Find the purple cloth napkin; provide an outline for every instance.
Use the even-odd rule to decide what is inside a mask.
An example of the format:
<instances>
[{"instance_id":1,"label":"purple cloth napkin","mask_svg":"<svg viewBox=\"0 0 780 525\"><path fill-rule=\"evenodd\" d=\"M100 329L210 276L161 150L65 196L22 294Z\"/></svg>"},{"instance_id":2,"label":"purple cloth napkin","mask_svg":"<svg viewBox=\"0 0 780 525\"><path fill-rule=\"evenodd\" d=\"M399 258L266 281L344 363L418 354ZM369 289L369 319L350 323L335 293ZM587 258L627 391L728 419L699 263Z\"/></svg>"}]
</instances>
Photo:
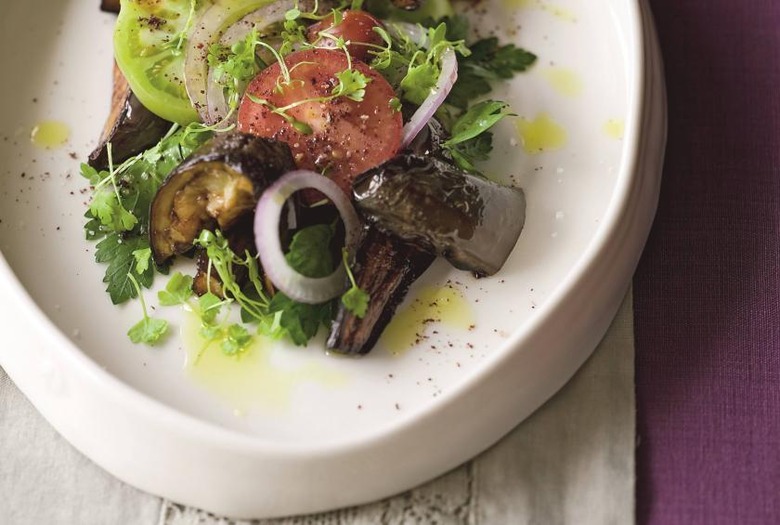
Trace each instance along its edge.
<instances>
[{"instance_id":1,"label":"purple cloth napkin","mask_svg":"<svg viewBox=\"0 0 780 525\"><path fill-rule=\"evenodd\" d=\"M638 427L638 524L780 524L780 3L774 0L651 0L665 60L669 100L669 139L660 207L654 228L634 282Z\"/></svg>"}]
</instances>

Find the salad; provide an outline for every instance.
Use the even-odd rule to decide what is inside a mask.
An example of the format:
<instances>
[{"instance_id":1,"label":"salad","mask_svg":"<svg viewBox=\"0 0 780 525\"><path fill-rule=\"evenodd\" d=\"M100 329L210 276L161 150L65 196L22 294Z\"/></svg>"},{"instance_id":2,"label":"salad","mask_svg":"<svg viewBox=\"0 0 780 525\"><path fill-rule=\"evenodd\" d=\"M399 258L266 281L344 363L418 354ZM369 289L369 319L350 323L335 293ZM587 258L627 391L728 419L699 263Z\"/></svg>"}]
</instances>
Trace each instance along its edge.
<instances>
[{"instance_id":1,"label":"salad","mask_svg":"<svg viewBox=\"0 0 780 525\"><path fill-rule=\"evenodd\" d=\"M448 0L358 0L335 2L300 0L103 0L102 8L118 11L114 42L116 63L111 113L98 146L81 169L93 188L85 225L87 239L96 242L96 262L106 265L104 282L114 305L139 298L143 318L127 332L132 342L154 345L167 336L168 321L151 316L141 292L162 275L168 282L158 296L160 306L185 308L199 317L201 337L230 355L241 355L257 335L288 339L304 346L322 329L328 330L327 347L342 354L369 353L410 287L439 256L455 267L482 277L498 273L515 245L525 222L524 192L489 181L478 170L492 149L491 127L512 113L508 104L489 98L493 85L529 68L537 59L532 53L490 37L470 42L467 19L455 14ZM181 257L194 259L194 271L173 271L172 264ZM240 308L241 322L229 313Z\"/></svg>"}]
</instances>

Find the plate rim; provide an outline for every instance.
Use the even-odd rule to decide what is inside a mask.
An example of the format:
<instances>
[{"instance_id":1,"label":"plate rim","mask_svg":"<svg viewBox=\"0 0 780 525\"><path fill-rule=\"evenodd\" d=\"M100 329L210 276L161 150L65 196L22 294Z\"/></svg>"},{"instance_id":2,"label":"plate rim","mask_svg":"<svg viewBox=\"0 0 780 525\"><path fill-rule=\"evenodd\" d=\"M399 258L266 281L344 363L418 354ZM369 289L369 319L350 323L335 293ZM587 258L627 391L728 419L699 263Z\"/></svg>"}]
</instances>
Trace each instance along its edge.
<instances>
[{"instance_id":1,"label":"plate rim","mask_svg":"<svg viewBox=\"0 0 780 525\"><path fill-rule=\"evenodd\" d=\"M261 457L272 455L280 459L320 459L324 456L336 456L355 449L372 449L407 428L424 424L442 410L458 403L510 360L526 340L562 308L563 299L574 288L586 281L610 244L624 227L618 219L626 213L632 193L636 191L637 174L641 169L642 123L646 120L648 81L646 54L653 45L652 26L645 0L638 0L631 5L632 32L634 57L627 64L636 68L637 92L625 121L635 124L628 129L624 139L627 150L622 155L630 161L623 166L605 215L605 219L572 269L541 308L492 355L486 357L465 380L454 389L442 395L435 407L428 406L390 427L382 427L374 433L361 434L357 438L328 442L316 450L308 443L282 444L228 429L183 412L136 389L102 368L65 335L43 311L23 286L0 251L0 285L10 291L14 302L38 331L41 339L56 349L57 357L79 380L86 380L94 391L108 392L113 400L122 402L117 408L126 413L142 414L156 426L170 429L190 441L230 449L234 452ZM34 394L28 395L28 384L14 366L7 366L11 359L4 359L5 352L0 351L0 365L51 424L83 453L93 459L93 455L82 449L58 426L46 407L39 407ZM144 488L149 486L104 464L94 460L110 472L133 485ZM509 425L504 432L477 447L481 450L496 441L531 412ZM595 342L587 352L580 352L581 362L574 367L572 375L595 349ZM346 502L352 504L371 500L390 493L383 494ZM657 205L657 187L661 183L658 175L652 215ZM641 245L643 246L650 228L647 223ZM631 275L639 257L637 253L632 264ZM553 391L557 390L570 378L570 374ZM243 516L241 512L237 514L217 510L221 513ZM326 508L303 509L308 512ZM616 312L619 300L613 308ZM189 498L173 498L179 501ZM281 514L275 512L266 516Z\"/></svg>"}]
</instances>

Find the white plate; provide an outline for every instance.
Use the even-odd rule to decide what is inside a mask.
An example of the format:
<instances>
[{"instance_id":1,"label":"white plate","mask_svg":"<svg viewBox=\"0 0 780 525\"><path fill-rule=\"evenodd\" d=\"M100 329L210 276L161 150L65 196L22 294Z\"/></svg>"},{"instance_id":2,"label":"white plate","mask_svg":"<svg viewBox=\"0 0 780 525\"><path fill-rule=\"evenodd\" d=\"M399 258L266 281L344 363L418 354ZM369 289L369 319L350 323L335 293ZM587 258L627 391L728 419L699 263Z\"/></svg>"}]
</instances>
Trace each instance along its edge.
<instances>
[{"instance_id":1,"label":"white plate","mask_svg":"<svg viewBox=\"0 0 780 525\"><path fill-rule=\"evenodd\" d=\"M552 396L587 358L606 329L623 296L647 236L656 205L665 132L665 100L655 44L637 2L554 0L495 0L478 6L481 32L493 31L539 54L538 64L495 95L512 101L515 112L528 122L550 120L567 135L560 146L536 155L526 152L513 121L504 123L496 136L496 154L486 172L524 187L528 198L527 226L508 264L497 277L478 281L438 262L411 291L412 300L426 287L452 283L465 306L443 313L443 322L426 325L422 342L395 356L385 340L364 360L326 356L318 339L306 349L267 345L244 368L254 375L249 387L232 375L227 382L203 380L204 367L188 368L182 337L172 337L165 347L151 349L130 345L124 333L141 316L138 304L112 308L101 282L103 268L93 262L94 246L82 239L86 183L77 176L78 164L94 145L107 110L110 86L112 16L98 13L95 2L32 0L0 4L0 45L15 52L4 54L0 133L3 184L0 190L0 320L5 338L0 346L0 364L52 425L76 447L114 475L146 491L222 514L248 518L318 511L369 501L402 491L453 468L488 447ZM61 149L42 150L28 140L33 126L49 119L69 125L70 141ZM159 311L179 327L187 323L174 311Z\"/></svg>"}]
</instances>

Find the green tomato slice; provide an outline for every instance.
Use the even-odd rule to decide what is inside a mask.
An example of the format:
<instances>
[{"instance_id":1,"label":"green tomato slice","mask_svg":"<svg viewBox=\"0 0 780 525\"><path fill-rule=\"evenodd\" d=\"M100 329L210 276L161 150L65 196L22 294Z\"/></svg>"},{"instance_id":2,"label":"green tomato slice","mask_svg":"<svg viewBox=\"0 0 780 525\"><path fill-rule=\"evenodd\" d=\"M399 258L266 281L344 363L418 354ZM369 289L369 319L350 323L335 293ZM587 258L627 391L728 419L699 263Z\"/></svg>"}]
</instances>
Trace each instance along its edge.
<instances>
[{"instance_id":1,"label":"green tomato slice","mask_svg":"<svg viewBox=\"0 0 780 525\"><path fill-rule=\"evenodd\" d=\"M114 46L116 62L128 81L131 88L142 104L164 119L184 125L198 120L198 115L191 103L186 90L184 76L184 64L188 34L200 14L211 5L211 0L123 0L114 35Z\"/></svg>"}]
</instances>

